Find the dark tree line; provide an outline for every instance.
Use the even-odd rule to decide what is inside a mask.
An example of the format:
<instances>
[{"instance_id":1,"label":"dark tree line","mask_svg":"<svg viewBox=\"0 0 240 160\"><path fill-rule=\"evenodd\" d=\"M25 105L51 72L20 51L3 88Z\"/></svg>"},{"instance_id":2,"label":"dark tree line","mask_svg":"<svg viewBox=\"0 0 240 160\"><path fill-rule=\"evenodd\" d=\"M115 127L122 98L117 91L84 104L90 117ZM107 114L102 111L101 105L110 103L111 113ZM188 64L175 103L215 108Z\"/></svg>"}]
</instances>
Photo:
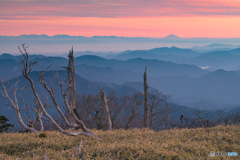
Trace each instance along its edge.
<instances>
[{"instance_id":1,"label":"dark tree line","mask_svg":"<svg viewBox=\"0 0 240 160\"><path fill-rule=\"evenodd\" d=\"M153 90L148 93L148 120L149 128L153 130L158 131L165 129L168 129L176 127L181 128L213 127L221 124L228 125L234 124L238 125L240 121L240 112L232 113L223 117L224 109L217 112L211 117L207 111L195 109L192 117L188 117L183 114L175 115L177 114L171 114L177 109L170 106L167 101L170 97L157 90ZM119 129L144 128L144 95L140 92L136 93L132 96L126 95L119 97L116 96L116 92L114 91L109 93L107 97L107 102L108 104L112 128L115 129ZM83 94L85 95L78 95L76 99L76 109L79 114L80 112L82 116L81 118L84 122L88 128L92 128L101 129L106 125L103 121L104 117L101 109L100 94L93 95L87 94L89 95ZM173 119L179 118L179 121L173 121Z\"/></svg>"},{"instance_id":2,"label":"dark tree line","mask_svg":"<svg viewBox=\"0 0 240 160\"><path fill-rule=\"evenodd\" d=\"M140 92L135 94L132 96L127 96L127 95L119 97L116 96L116 92L112 91L107 97L107 102L108 104L111 123L111 128L116 129L122 128L127 129L131 128L132 127L142 127L142 122L141 124L142 119L141 115L142 103L142 95ZM101 107L100 94L93 95L89 95L83 94L85 95L77 96L76 107L77 111L83 116L81 117L85 123L89 128L92 128L101 129L105 127L106 123L104 123L104 112Z\"/></svg>"},{"instance_id":3,"label":"dark tree line","mask_svg":"<svg viewBox=\"0 0 240 160\"><path fill-rule=\"evenodd\" d=\"M112 91L106 96L109 112L111 123L111 129L123 129L127 130L133 128L144 128L144 93L138 92L131 96L127 95L117 97L116 92ZM100 130L104 128L108 125L105 120L104 113L101 102L101 97L100 93L94 95L90 94L76 95L76 113L81 116L79 118L83 121L87 128L93 129L94 128ZM149 128L157 131L171 127L172 119L170 113L174 110L168 105L167 100L170 96L167 96L157 90L152 90L154 91L149 92L148 97L149 121L148 119L149 124ZM64 123L61 118L56 116L55 118L64 129ZM55 127L46 121L47 124L43 125L50 129L56 129Z\"/></svg>"},{"instance_id":4,"label":"dark tree line","mask_svg":"<svg viewBox=\"0 0 240 160\"><path fill-rule=\"evenodd\" d=\"M138 92L131 96L127 95L117 97L115 91L110 92L107 97L107 101L111 123L111 129L118 129L122 128L123 129L140 128L144 128L144 94ZM77 95L76 100L76 111L81 115L80 119L84 122L87 127L90 128L102 129L108 125L107 123L104 123L104 112L102 108L100 94L93 95L89 94L85 94L81 95ZM171 124L171 118L170 114L173 110L167 103L167 99L170 97L163 94L157 90L149 92L148 98L149 120L148 119L149 124L149 128L156 130L160 130L165 128Z\"/></svg>"},{"instance_id":5,"label":"dark tree line","mask_svg":"<svg viewBox=\"0 0 240 160\"><path fill-rule=\"evenodd\" d=\"M197 128L202 127L200 128L213 127L219 125L231 125L236 124L234 125L239 125L240 119L240 112L232 113L230 113L225 116L223 116L225 109L215 112L215 115L211 116L207 110L204 110L194 109L194 113L191 113L195 116L191 117L185 117L184 114L181 114L180 119L180 123L176 123L176 122L171 124L172 127L187 128Z\"/></svg>"}]
</instances>

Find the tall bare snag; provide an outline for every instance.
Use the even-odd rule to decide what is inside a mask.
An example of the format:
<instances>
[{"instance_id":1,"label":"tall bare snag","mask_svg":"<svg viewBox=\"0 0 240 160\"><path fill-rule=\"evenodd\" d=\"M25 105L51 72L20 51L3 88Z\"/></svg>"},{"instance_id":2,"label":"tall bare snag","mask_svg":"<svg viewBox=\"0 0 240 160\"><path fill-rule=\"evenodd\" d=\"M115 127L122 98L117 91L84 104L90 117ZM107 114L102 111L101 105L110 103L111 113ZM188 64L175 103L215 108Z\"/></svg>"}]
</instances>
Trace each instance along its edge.
<instances>
[{"instance_id":1,"label":"tall bare snag","mask_svg":"<svg viewBox=\"0 0 240 160\"><path fill-rule=\"evenodd\" d=\"M111 121L108 107L107 100L105 93L102 87L100 86L101 91L100 92L101 98L101 102L102 110L104 115L104 119L106 126L103 127L104 130L111 130Z\"/></svg>"},{"instance_id":2,"label":"tall bare snag","mask_svg":"<svg viewBox=\"0 0 240 160\"><path fill-rule=\"evenodd\" d=\"M147 67L145 67L145 71L143 76L144 84L144 127L147 128L148 128L149 124L148 126L148 88L147 79L147 75L146 70L147 72Z\"/></svg>"},{"instance_id":3,"label":"tall bare snag","mask_svg":"<svg viewBox=\"0 0 240 160\"><path fill-rule=\"evenodd\" d=\"M73 49L69 51L69 56L68 54L69 60L69 62L67 67L63 67L66 68L68 71L68 79L70 85L71 83L71 86L69 86L69 103L70 109L74 111L76 108L76 102L75 85L75 78L74 63L73 48L71 48ZM74 118L70 113L72 111L68 110L67 111L67 116L70 123L76 123L75 119Z\"/></svg>"}]
</instances>

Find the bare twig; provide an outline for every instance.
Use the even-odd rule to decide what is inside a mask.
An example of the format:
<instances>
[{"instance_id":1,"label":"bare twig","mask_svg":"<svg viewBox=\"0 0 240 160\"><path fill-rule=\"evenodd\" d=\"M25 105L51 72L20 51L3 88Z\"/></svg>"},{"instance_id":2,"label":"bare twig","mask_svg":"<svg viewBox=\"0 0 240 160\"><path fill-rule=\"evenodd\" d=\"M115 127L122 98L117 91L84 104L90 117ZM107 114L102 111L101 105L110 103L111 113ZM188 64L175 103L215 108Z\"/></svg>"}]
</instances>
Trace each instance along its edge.
<instances>
[{"instance_id":1,"label":"bare twig","mask_svg":"<svg viewBox=\"0 0 240 160\"><path fill-rule=\"evenodd\" d=\"M76 154L77 156L81 148L82 140L80 140L80 143Z\"/></svg>"}]
</instances>

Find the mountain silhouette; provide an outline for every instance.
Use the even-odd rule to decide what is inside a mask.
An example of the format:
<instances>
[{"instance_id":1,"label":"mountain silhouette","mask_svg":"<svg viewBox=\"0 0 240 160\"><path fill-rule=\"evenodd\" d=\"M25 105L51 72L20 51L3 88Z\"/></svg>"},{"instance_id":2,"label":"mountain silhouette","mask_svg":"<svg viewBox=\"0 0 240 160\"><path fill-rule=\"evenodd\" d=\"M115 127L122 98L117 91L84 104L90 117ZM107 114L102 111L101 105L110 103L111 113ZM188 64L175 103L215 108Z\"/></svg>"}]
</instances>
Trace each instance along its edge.
<instances>
[{"instance_id":1,"label":"mountain silhouette","mask_svg":"<svg viewBox=\"0 0 240 160\"><path fill-rule=\"evenodd\" d=\"M169 34L169 35L163 38L164 39L169 39L172 40L179 39L181 38L173 34Z\"/></svg>"}]
</instances>

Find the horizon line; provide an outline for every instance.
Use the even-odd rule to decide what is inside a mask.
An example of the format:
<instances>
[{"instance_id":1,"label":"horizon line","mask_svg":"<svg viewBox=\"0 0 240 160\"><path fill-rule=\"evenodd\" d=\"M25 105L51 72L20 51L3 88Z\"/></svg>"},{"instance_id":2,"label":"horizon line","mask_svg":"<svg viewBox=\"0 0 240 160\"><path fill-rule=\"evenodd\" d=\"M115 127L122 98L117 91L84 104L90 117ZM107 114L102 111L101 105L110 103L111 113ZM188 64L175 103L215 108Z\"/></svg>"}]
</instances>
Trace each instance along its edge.
<instances>
[{"instance_id":1,"label":"horizon line","mask_svg":"<svg viewBox=\"0 0 240 160\"><path fill-rule=\"evenodd\" d=\"M44 33L42 34L21 34L16 36L12 35L0 35L0 36L5 37L12 37L29 36L44 36L48 37L61 36L78 37L86 38L90 38L101 37L105 38L109 37L124 38L144 38L161 39L166 38L170 39L174 39L173 40L178 38L181 39L191 39L198 38L205 39L203 38L214 39L236 39L240 38L240 37L225 37L227 38L221 37L180 37L174 34L168 34L167 36L161 37L140 37L142 36L137 37L133 37L121 36L109 35L105 36L99 35L90 36L74 35L63 34L49 35Z\"/></svg>"}]
</instances>

